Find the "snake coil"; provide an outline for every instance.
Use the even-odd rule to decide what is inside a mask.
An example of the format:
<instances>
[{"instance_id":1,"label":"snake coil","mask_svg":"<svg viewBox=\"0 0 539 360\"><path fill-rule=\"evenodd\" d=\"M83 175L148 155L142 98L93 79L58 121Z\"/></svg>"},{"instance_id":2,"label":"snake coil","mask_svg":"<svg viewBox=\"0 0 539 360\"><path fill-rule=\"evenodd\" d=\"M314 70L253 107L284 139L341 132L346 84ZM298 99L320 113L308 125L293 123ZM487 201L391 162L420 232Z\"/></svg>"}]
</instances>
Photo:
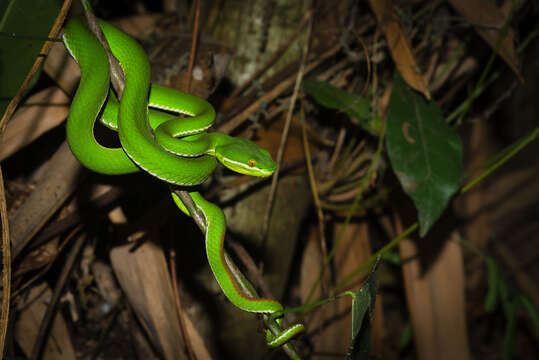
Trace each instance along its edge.
<instances>
[{"instance_id":1,"label":"snake coil","mask_svg":"<svg viewBox=\"0 0 539 360\"><path fill-rule=\"evenodd\" d=\"M72 18L65 27L63 38L65 46L81 67L81 80L71 106L67 124L67 139L72 151L82 164L93 171L105 174L125 174L142 170L157 178L173 185L184 186L198 185L208 178L219 162L234 171L244 174L262 177L271 176L276 166L270 154L264 149L246 139L234 138L223 134L205 132L213 123L215 116L214 108L203 99L175 90L150 83L150 65L146 54L138 43L123 32L102 20L100 25L114 55L120 63L125 76L125 88L119 104L110 88L110 76L107 54L97 39L84 25L80 18ZM205 235L206 254L212 271L224 294L233 304L245 311L270 314L283 311L282 304L272 299L259 298L255 299L245 296L225 261L223 247L227 223L221 209L203 198L198 192L189 192L196 207L204 215L206 224ZM105 126L118 132L121 148L107 148L98 143L93 134L93 130L98 117ZM296 324L275 335L268 333L267 339L269 346L280 346L305 328L300 324ZM172 192L173 200L184 213L190 215L182 201ZM189 118L180 118L176 114L186 114ZM281 319L277 319L278 325L282 324Z\"/></svg>"}]
</instances>

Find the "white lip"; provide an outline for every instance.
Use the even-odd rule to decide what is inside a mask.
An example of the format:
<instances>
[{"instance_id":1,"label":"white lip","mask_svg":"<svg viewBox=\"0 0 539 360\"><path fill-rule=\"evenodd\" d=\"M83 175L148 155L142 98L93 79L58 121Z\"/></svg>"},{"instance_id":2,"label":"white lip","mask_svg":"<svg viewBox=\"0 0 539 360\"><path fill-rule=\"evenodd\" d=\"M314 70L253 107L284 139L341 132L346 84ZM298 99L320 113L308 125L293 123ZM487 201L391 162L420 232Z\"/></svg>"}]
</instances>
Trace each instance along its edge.
<instances>
[{"instance_id":1,"label":"white lip","mask_svg":"<svg viewBox=\"0 0 539 360\"><path fill-rule=\"evenodd\" d=\"M273 172L269 172L268 170L262 168L252 167L249 166L242 162L240 162L228 159L225 159L226 164L232 164L236 166L234 167L245 169L248 175L261 176L268 176Z\"/></svg>"}]
</instances>

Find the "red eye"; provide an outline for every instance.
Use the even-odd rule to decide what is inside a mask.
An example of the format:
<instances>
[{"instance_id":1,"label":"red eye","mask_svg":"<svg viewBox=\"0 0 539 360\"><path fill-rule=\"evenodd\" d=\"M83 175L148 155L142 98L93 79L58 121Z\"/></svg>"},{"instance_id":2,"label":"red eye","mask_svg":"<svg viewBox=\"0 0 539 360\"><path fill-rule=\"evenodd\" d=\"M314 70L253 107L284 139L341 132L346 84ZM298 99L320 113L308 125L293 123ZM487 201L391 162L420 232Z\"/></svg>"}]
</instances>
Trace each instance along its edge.
<instances>
[{"instance_id":1,"label":"red eye","mask_svg":"<svg viewBox=\"0 0 539 360\"><path fill-rule=\"evenodd\" d=\"M252 160L249 160L247 164L248 164L249 167L255 167L257 165L256 160L250 159Z\"/></svg>"}]
</instances>

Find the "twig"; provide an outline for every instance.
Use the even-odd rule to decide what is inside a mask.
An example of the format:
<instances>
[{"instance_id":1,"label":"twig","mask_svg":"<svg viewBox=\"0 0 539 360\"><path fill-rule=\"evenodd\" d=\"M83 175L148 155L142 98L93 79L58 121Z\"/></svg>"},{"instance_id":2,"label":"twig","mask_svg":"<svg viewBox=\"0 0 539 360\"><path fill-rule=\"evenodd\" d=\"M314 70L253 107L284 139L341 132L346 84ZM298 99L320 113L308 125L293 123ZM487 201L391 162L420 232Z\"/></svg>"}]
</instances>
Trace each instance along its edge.
<instances>
[{"instance_id":1,"label":"twig","mask_svg":"<svg viewBox=\"0 0 539 360\"><path fill-rule=\"evenodd\" d=\"M184 90L187 94L190 92L193 68L196 58L196 52L199 35L198 33L199 29L200 0L196 0L192 5L191 13L195 14L194 19L195 17L193 28L192 43L188 68L186 85ZM180 198L183 203L187 208L194 221L201 230L205 228L205 219L194 203L188 191L177 189L172 189Z\"/></svg>"},{"instance_id":2,"label":"twig","mask_svg":"<svg viewBox=\"0 0 539 360\"><path fill-rule=\"evenodd\" d=\"M50 239L57 236L81 222L83 218L82 214L91 211L94 216L86 224L91 225L95 222L100 221L107 213L107 212L123 194L123 191L119 188L115 187L104 194L95 199L90 200L90 202L82 204L80 208L76 211L67 215L60 220L57 221L50 224L39 232L28 245L29 250L34 249L43 244Z\"/></svg>"},{"instance_id":3,"label":"twig","mask_svg":"<svg viewBox=\"0 0 539 360\"><path fill-rule=\"evenodd\" d=\"M192 360L196 359L193 351L192 346L188 332L183 318L184 314L179 293L178 286L178 281L176 271L176 254L174 250L170 250L169 254L170 254L169 264L171 273L173 290L176 301L177 312L183 337L185 342L189 358Z\"/></svg>"},{"instance_id":4,"label":"twig","mask_svg":"<svg viewBox=\"0 0 539 360\"><path fill-rule=\"evenodd\" d=\"M190 12L194 17L192 42L187 75L187 81L184 90L188 94L191 89L192 74L196 58L196 53L199 35L198 33L199 29L200 1L196 0L193 4ZM195 205L188 191L177 189L172 189L178 196L189 211L190 214L193 219L202 232L205 233L206 225L205 218Z\"/></svg>"},{"instance_id":5,"label":"twig","mask_svg":"<svg viewBox=\"0 0 539 360\"><path fill-rule=\"evenodd\" d=\"M346 129L345 127L341 127L332 156L329 162L329 164L326 170L326 174L330 174L333 170L334 169L340 154L342 147L343 146L346 134Z\"/></svg>"},{"instance_id":6,"label":"twig","mask_svg":"<svg viewBox=\"0 0 539 360\"><path fill-rule=\"evenodd\" d=\"M21 254L24 249L55 213L60 209L67 199L73 192L78 184L77 180L82 180L86 173L80 171L81 165L73 155L66 141L64 141L48 161L45 172L38 182L39 191L33 191L25 201L14 213L12 219L12 226L10 230L10 234L12 247L12 258L15 259Z\"/></svg>"},{"instance_id":7,"label":"twig","mask_svg":"<svg viewBox=\"0 0 539 360\"><path fill-rule=\"evenodd\" d=\"M5 341L7 330L9 316L11 277L11 251L7 213L5 192L2 171L0 166L0 214L2 230L2 299L0 325L0 360L3 358Z\"/></svg>"},{"instance_id":8,"label":"twig","mask_svg":"<svg viewBox=\"0 0 539 360\"><path fill-rule=\"evenodd\" d=\"M228 134L238 127L254 113L258 111L262 104L268 103L272 101L290 88L297 78L297 74L295 74L282 81L270 91L252 103L238 114L217 128L218 131ZM326 60L336 54L341 45L337 45L316 57L314 61L305 66L304 73L305 75L317 67Z\"/></svg>"},{"instance_id":9,"label":"twig","mask_svg":"<svg viewBox=\"0 0 539 360\"><path fill-rule=\"evenodd\" d=\"M3 358L5 341L7 331L11 293L11 247L7 211L3 178L1 167L0 168L0 214L2 230L2 299L0 323L0 360ZM25 91L44 60L45 56L39 56L36 60L16 94L9 103L4 114L0 121L0 138L4 131L5 127L21 100ZM65 0L55 21L48 35L48 38L55 38L59 32L72 0ZM40 54L47 54L52 46L52 42L46 40L41 49Z\"/></svg>"},{"instance_id":10,"label":"twig","mask_svg":"<svg viewBox=\"0 0 539 360\"><path fill-rule=\"evenodd\" d=\"M318 184L318 188L319 194L324 195L331 191L334 187L341 179L345 179L351 175L361 164L363 162L363 158L357 156L362 148L364 147L365 143L363 140L350 154L348 150L349 149L345 150L345 154L341 156L344 158L344 159L337 170L335 172L329 179Z\"/></svg>"},{"instance_id":11,"label":"twig","mask_svg":"<svg viewBox=\"0 0 539 360\"><path fill-rule=\"evenodd\" d=\"M225 261L230 270L232 275L239 285L244 293L251 298L257 298L258 295L252 286L249 282L243 275L229 256L225 250L224 255ZM282 331L282 330L275 320L276 319L271 319L270 314L263 314L262 316L266 325L271 332L275 335L279 335ZM282 347L285 353L292 359L301 359L301 358L291 343L287 341Z\"/></svg>"},{"instance_id":12,"label":"twig","mask_svg":"<svg viewBox=\"0 0 539 360\"><path fill-rule=\"evenodd\" d=\"M180 198L183 203L188 209L191 216L204 235L206 232L206 221L203 215L195 205L191 197L187 191L176 189L172 189ZM251 285L241 273L235 264L231 260L227 253L223 252L228 266L232 271L236 280L240 285L246 294L251 297L257 297L256 293ZM186 92L189 92L192 75L192 71L196 52L196 44L198 37L199 7L199 0L196 1L195 19L191 53L189 65ZM282 345L284 350L292 359L299 358L299 356L291 344ZM276 322L268 319L267 320L270 324L270 326L276 335L282 331ZM190 343L186 337L185 340L189 352L189 345ZM176 281L174 282L174 287L177 288ZM183 330L184 336L187 336L185 330ZM178 302L180 296L176 295ZM171 263L172 271L175 271ZM181 320L181 310L179 310ZM192 356L191 351L189 356ZM181 302L179 306L181 307Z\"/></svg>"},{"instance_id":13,"label":"twig","mask_svg":"<svg viewBox=\"0 0 539 360\"><path fill-rule=\"evenodd\" d=\"M332 194L327 197L326 200L330 202L336 203L340 203L353 199L360 192L364 190L360 187L355 187L344 192L336 194Z\"/></svg>"},{"instance_id":14,"label":"twig","mask_svg":"<svg viewBox=\"0 0 539 360\"><path fill-rule=\"evenodd\" d=\"M518 140L508 147L502 151L503 156L485 171L462 187L460 193L463 194L471 189L494 171L501 166L515 155L517 154L525 147L539 136L539 125L528 135Z\"/></svg>"},{"instance_id":15,"label":"twig","mask_svg":"<svg viewBox=\"0 0 539 360\"><path fill-rule=\"evenodd\" d=\"M111 82L116 92L118 99L122 96L125 85L125 81L123 71L118 60L114 56L111 51L110 47L104 35L96 17L94 15L88 0L80 0L85 10L85 14L88 24L89 28L103 46L106 52L108 57L110 70Z\"/></svg>"},{"instance_id":16,"label":"twig","mask_svg":"<svg viewBox=\"0 0 539 360\"><path fill-rule=\"evenodd\" d=\"M394 238L388 243L375 253L372 255L357 268L345 277L332 289L331 293L335 293L344 289L350 286L350 284L357 280L357 276L358 277L366 273L372 266L376 261L378 257L382 256L389 251L399 244L401 241L405 239L417 230L419 226L417 222L416 222L411 225L404 231L400 232L398 236Z\"/></svg>"},{"instance_id":17,"label":"twig","mask_svg":"<svg viewBox=\"0 0 539 360\"><path fill-rule=\"evenodd\" d=\"M69 254L55 287L53 295L45 314L41 322L37 337L32 350L31 360L38 360L40 356L44 344L53 318L58 301L73 267L76 259L85 242L86 237L83 235L78 237ZM72 237L77 233L73 232L67 237ZM74 230L80 229L78 228Z\"/></svg>"},{"instance_id":18,"label":"twig","mask_svg":"<svg viewBox=\"0 0 539 360\"><path fill-rule=\"evenodd\" d=\"M271 213L276 192L280 169L288 136L295 104L299 91L305 69L305 65L307 57L312 27L312 21L310 21L308 31L306 35L302 58L296 79L295 85L290 103L290 105L282 135L276 161L277 165L275 172L272 179L272 183L268 197L267 205L263 221L263 226L262 235L265 243L267 237L269 226Z\"/></svg>"},{"instance_id":19,"label":"twig","mask_svg":"<svg viewBox=\"0 0 539 360\"><path fill-rule=\"evenodd\" d=\"M512 254L510 249L501 242L496 242L494 246L499 255L499 257L505 264L510 270L515 279L518 286L521 291L531 298L534 304L539 304L539 289L537 285L536 286L537 282L524 271L521 266L520 259L517 258Z\"/></svg>"},{"instance_id":20,"label":"twig","mask_svg":"<svg viewBox=\"0 0 539 360\"><path fill-rule=\"evenodd\" d=\"M194 13L195 11L194 22L194 26L192 40L190 56L188 67L187 75L187 79L185 89L185 93L189 93L191 88L192 76L193 69L196 57L197 48L199 33L198 35L199 27L200 5L200 0L195 0L194 6L195 6Z\"/></svg>"},{"instance_id":21,"label":"twig","mask_svg":"<svg viewBox=\"0 0 539 360\"><path fill-rule=\"evenodd\" d=\"M513 17L515 13L516 9L515 3L513 3L511 10L507 17L502 29L500 31L499 37L494 47L494 50L491 54L470 96L464 104L463 110L460 115L456 121L456 126L460 125L463 119L467 113L475 99L481 94L481 89L486 81L491 68L497 56L499 50L504 40L508 33L510 24ZM517 72L517 76L523 83L524 81L521 76ZM451 115L446 119L447 123L451 121Z\"/></svg>"},{"instance_id":22,"label":"twig","mask_svg":"<svg viewBox=\"0 0 539 360\"><path fill-rule=\"evenodd\" d=\"M327 258L327 250L325 232L323 211L320 202L315 175L313 169L311 159L311 155L308 140L306 129L304 107L301 103L300 112L300 120L302 131L302 135L305 157L305 161L306 161L311 189L312 194L317 211L320 239L320 247L322 254L322 271L324 271L325 267L323 263L325 258ZM322 294L325 294L325 288L322 282ZM324 275L322 272L322 278Z\"/></svg>"},{"instance_id":23,"label":"twig","mask_svg":"<svg viewBox=\"0 0 539 360\"><path fill-rule=\"evenodd\" d=\"M253 259L246 250L241 244L234 241L229 241L228 243L230 248L232 249L241 262L245 267L260 289L263 296L270 298L274 298L274 297L269 287L263 278L262 273L255 263Z\"/></svg>"},{"instance_id":24,"label":"twig","mask_svg":"<svg viewBox=\"0 0 539 360\"><path fill-rule=\"evenodd\" d=\"M367 187L370 176L376 171L378 162L384 147L384 141L386 129L386 126L384 126L380 135L376 152L372 159L366 176L361 180L360 187L362 191L358 193L349 209L342 227L339 232L325 261L324 265L328 267L343 237L344 232L351 220L353 215L359 206L360 202ZM309 304L316 289L322 278L323 271L321 270L315 282L312 286L307 297L306 303ZM373 264L376 259L371 257L365 264L369 261L372 261L369 266Z\"/></svg>"},{"instance_id":25,"label":"twig","mask_svg":"<svg viewBox=\"0 0 539 360\"><path fill-rule=\"evenodd\" d=\"M258 298L258 295L252 286L232 260L226 251L223 250L225 261L232 275L244 293L251 298ZM278 335L283 331L274 319L270 319L270 315L264 313L263 318L270 331L275 335ZM282 347L285 352L292 359L300 359L300 358L292 344L286 342ZM203 217L199 219L194 219L199 228L205 235L206 231L205 221Z\"/></svg>"},{"instance_id":26,"label":"twig","mask_svg":"<svg viewBox=\"0 0 539 360\"><path fill-rule=\"evenodd\" d=\"M38 56L33 65L18 91L8 105L4 114L0 122L0 136L3 132L5 127L21 100L28 86L44 60L46 56ZM48 38L56 38L60 30L62 23L63 23L71 4L71 0L64 0L62 7L48 35ZM39 55L47 55L54 42L46 41L42 47Z\"/></svg>"},{"instance_id":27,"label":"twig","mask_svg":"<svg viewBox=\"0 0 539 360\"><path fill-rule=\"evenodd\" d=\"M512 95L519 84L515 81L513 81L511 85L501 94L495 99L494 99L481 116L482 119L487 119L487 120L491 117L493 113L497 111L497 110L503 102L503 101L507 99Z\"/></svg>"},{"instance_id":28,"label":"twig","mask_svg":"<svg viewBox=\"0 0 539 360\"><path fill-rule=\"evenodd\" d=\"M11 295L12 298L15 298L17 296L27 288L31 286L36 281L44 276L52 266L56 259L63 250L71 238L71 234L77 233L82 229L83 225L79 224L64 240L58 247L53 259L51 259L47 265L37 274L23 284L17 287L17 288ZM17 276L17 273L14 274Z\"/></svg>"}]
</instances>

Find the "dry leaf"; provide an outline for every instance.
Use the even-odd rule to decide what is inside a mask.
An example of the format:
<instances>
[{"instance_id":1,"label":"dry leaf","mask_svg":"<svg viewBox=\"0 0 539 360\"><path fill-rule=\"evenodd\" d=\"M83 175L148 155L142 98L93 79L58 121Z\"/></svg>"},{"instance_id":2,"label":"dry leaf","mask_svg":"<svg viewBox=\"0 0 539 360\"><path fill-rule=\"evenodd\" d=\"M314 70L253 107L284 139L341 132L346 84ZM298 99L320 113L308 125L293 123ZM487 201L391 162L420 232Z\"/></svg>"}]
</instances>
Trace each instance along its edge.
<instances>
[{"instance_id":1,"label":"dry leaf","mask_svg":"<svg viewBox=\"0 0 539 360\"><path fill-rule=\"evenodd\" d=\"M186 358L184 351L185 345L182 336L166 261L163 250L150 241L147 241L133 251L131 244L114 247L110 254L111 263L117 278L133 309L155 347L165 359L182 359Z\"/></svg>"},{"instance_id":2,"label":"dry leaf","mask_svg":"<svg viewBox=\"0 0 539 360\"><path fill-rule=\"evenodd\" d=\"M450 0L451 5L464 17L472 24L479 35L495 50L506 21L506 17L502 11L490 0ZM521 81L524 81L519 69L517 55L514 46L514 40L510 30L508 31L499 48L498 53L501 57L514 72Z\"/></svg>"},{"instance_id":3,"label":"dry leaf","mask_svg":"<svg viewBox=\"0 0 539 360\"><path fill-rule=\"evenodd\" d=\"M159 30L156 25L158 24L160 19L159 16L145 14L141 15L132 16L121 18L111 23L124 31L130 36L136 39L141 40L149 39L147 38L153 33Z\"/></svg>"},{"instance_id":4,"label":"dry leaf","mask_svg":"<svg viewBox=\"0 0 539 360\"><path fill-rule=\"evenodd\" d=\"M15 339L23 351L26 356L30 357L34 343L38 334L39 328L45 314L49 301L52 296L52 290L44 283L43 283L32 288L26 298L28 302L18 301L17 307L19 311L17 315L17 320L15 324ZM67 326L62 316L61 312L57 312L55 316L50 329L47 333L47 339L40 359L47 360L65 360L76 359L75 352L72 345Z\"/></svg>"},{"instance_id":5,"label":"dry leaf","mask_svg":"<svg viewBox=\"0 0 539 360\"><path fill-rule=\"evenodd\" d=\"M82 166L74 156L69 148L68 144L65 141L58 149L48 162L47 167L43 175L36 184L35 189L20 207L10 215L10 236L12 243L13 251L12 255L14 259L34 236L53 215L72 193L81 179L81 170Z\"/></svg>"},{"instance_id":6,"label":"dry leaf","mask_svg":"<svg viewBox=\"0 0 539 360\"><path fill-rule=\"evenodd\" d=\"M57 126L65 120L68 113L70 100L58 87L52 87L41 91L28 99L17 111L8 124L2 138L0 145L0 161L8 157L23 147L29 144L44 133Z\"/></svg>"},{"instance_id":7,"label":"dry leaf","mask_svg":"<svg viewBox=\"0 0 539 360\"><path fill-rule=\"evenodd\" d=\"M400 25L398 18L393 9L391 0L370 0L370 5L376 15L379 25L384 33L387 40L391 55L399 72L408 85L418 91L422 92L427 99L431 98L429 90L427 88L425 80L416 62L408 39L406 34Z\"/></svg>"},{"instance_id":8,"label":"dry leaf","mask_svg":"<svg viewBox=\"0 0 539 360\"><path fill-rule=\"evenodd\" d=\"M61 89L70 94L74 93L78 84L80 76L80 68L73 58L69 55L62 43L56 43L52 48L44 63L43 68L44 72L48 74L58 85Z\"/></svg>"},{"instance_id":9,"label":"dry leaf","mask_svg":"<svg viewBox=\"0 0 539 360\"><path fill-rule=\"evenodd\" d=\"M439 253L435 256L433 246L433 240L441 240L432 238L429 243L419 243L409 239L403 240L399 245L407 301L412 324L415 344L419 360L434 359L446 360L453 359L469 359L470 350L468 344L465 307L465 287L464 270L461 247L457 241L458 235L454 232L450 238L441 239L444 244L438 249ZM435 259L433 263L427 264L425 259Z\"/></svg>"},{"instance_id":10,"label":"dry leaf","mask_svg":"<svg viewBox=\"0 0 539 360\"><path fill-rule=\"evenodd\" d=\"M321 352L337 353L345 349L348 342L348 334L343 337L338 326L338 322L334 321L338 314L338 306L336 302L332 302L316 309L312 312L304 323L307 327L307 333L312 334L308 337L314 345L314 351ZM302 304L306 304L312 287L316 282L318 275L320 274L321 266L324 261L319 242L317 227L311 225L307 242L302 257L300 276L300 295ZM321 297L320 285L315 290L313 298L308 301ZM330 272L326 269L324 279L324 283L328 284ZM315 359L321 359L324 357L312 357ZM348 299L339 299L342 301Z\"/></svg>"}]
</instances>

